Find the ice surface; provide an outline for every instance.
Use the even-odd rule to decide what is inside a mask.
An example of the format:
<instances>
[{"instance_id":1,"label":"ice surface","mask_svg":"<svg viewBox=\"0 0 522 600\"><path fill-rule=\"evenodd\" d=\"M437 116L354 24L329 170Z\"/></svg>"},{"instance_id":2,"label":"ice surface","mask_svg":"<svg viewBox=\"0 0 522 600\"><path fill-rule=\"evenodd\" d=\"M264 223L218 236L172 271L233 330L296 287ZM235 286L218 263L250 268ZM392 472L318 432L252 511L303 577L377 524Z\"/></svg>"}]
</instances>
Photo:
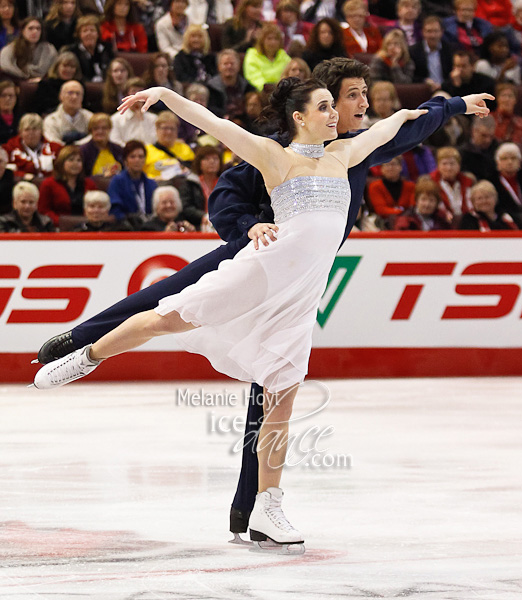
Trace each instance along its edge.
<instances>
[{"instance_id":1,"label":"ice surface","mask_svg":"<svg viewBox=\"0 0 522 600\"><path fill-rule=\"evenodd\" d=\"M513 600L522 598L522 379L482 379L340 380L324 382L332 394L328 405L313 416L295 423L291 430L303 433L316 424L323 438L307 434L315 450L305 456L292 453L297 466L286 469L283 479L285 512L293 524L305 534L307 553L297 557L261 555L228 544L228 514L239 471L240 455L232 450L241 435L228 431L246 412L242 399L245 386L229 382L100 385L81 381L53 392L42 392L17 385L0 387L0 600L58 599L77 600L263 599L278 600L398 598L438 600ZM325 401L323 387L310 385L297 396L295 416L311 413ZM352 466L313 467L310 460L324 455L349 457ZM186 388L191 396L203 391L210 406L188 405L179 394ZM216 406L226 395L228 406Z\"/></svg>"}]
</instances>

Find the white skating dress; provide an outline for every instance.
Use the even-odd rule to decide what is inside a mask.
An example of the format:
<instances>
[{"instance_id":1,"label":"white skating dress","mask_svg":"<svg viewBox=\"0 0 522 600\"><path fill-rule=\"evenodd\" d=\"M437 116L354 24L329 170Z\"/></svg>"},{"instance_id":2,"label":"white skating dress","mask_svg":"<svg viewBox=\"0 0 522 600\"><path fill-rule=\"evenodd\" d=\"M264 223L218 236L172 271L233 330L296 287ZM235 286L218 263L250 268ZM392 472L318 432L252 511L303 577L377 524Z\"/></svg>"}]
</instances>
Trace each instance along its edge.
<instances>
[{"instance_id":1,"label":"white skating dress","mask_svg":"<svg viewBox=\"0 0 522 600\"><path fill-rule=\"evenodd\" d=\"M343 238L350 199L350 188L347 178L309 175L290 178L272 190L271 201L278 227L277 240L255 250L252 241L232 259L223 261L217 270L206 274L197 282L177 294L163 298L155 310L161 316L177 310L183 319L200 327L175 336L185 350L206 356L216 370L236 379L263 385L271 392L278 392L304 380L307 371L312 342L312 333L320 300L326 286L330 269Z\"/></svg>"}]
</instances>

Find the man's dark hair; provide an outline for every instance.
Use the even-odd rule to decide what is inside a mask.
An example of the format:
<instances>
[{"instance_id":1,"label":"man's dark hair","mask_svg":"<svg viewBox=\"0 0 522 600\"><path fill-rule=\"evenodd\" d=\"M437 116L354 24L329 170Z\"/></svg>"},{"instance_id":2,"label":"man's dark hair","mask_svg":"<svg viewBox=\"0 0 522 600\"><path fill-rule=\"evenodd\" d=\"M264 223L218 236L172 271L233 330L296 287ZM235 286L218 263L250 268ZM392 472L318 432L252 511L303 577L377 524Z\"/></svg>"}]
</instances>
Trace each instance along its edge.
<instances>
[{"instance_id":1,"label":"man's dark hair","mask_svg":"<svg viewBox=\"0 0 522 600\"><path fill-rule=\"evenodd\" d=\"M422 27L431 23L437 23L443 30L443 23L442 18L436 15L428 15L423 19L422 23Z\"/></svg>"},{"instance_id":2,"label":"man's dark hair","mask_svg":"<svg viewBox=\"0 0 522 600\"><path fill-rule=\"evenodd\" d=\"M342 81L347 78L360 78L364 79L367 85L370 86L370 70L368 66L356 60L342 57L335 57L335 58L324 60L315 67L311 76L324 82L331 93L335 101L337 102L340 92Z\"/></svg>"},{"instance_id":3,"label":"man's dark hair","mask_svg":"<svg viewBox=\"0 0 522 600\"><path fill-rule=\"evenodd\" d=\"M458 57L462 57L460 58L466 57L468 58L471 65L474 65L477 59L476 55L471 51L462 49L458 50L453 53L453 58Z\"/></svg>"},{"instance_id":4,"label":"man's dark hair","mask_svg":"<svg viewBox=\"0 0 522 600\"><path fill-rule=\"evenodd\" d=\"M145 157L147 153L145 145L141 141L137 140L131 140L127 142L123 150L123 159L126 160L129 155L136 150L139 149L143 150Z\"/></svg>"}]
</instances>

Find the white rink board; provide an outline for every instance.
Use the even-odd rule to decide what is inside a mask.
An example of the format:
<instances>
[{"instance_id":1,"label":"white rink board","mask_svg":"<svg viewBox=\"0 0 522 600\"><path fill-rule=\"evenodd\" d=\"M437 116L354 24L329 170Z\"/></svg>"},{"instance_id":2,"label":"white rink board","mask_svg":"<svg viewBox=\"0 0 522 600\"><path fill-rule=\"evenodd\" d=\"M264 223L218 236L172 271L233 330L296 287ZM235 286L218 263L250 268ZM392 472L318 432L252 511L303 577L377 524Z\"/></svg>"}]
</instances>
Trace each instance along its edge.
<instances>
[{"instance_id":1,"label":"white rink board","mask_svg":"<svg viewBox=\"0 0 522 600\"><path fill-rule=\"evenodd\" d=\"M453 237L351 237L343 246L336 259L336 271L321 303L319 319L314 335L314 348L417 348L422 347L519 348L522 340L522 298L520 292L522 281L522 237L459 237ZM0 240L0 352L14 353L33 352L48 337L71 328L127 295L130 280L143 287L158 279L174 272L172 265L192 261L222 244L219 239L96 239L74 239L69 235L65 237L38 236L16 240L16 235ZM174 337L167 336L147 344L143 349L167 351L177 349ZM155 261L158 265L139 275L138 268L155 257L167 257ZM65 315L50 322L44 310L62 311ZM68 266L77 266L74 276L63 276ZM72 305L79 307L79 314L70 319ZM55 298L36 298L32 296L52 294ZM86 276L81 276L85 265L90 265ZM386 274L407 269L407 274ZM442 272L438 274L425 274L434 269ZM68 288L64 293L55 288ZM401 318L392 318L398 312Z\"/></svg>"}]
</instances>

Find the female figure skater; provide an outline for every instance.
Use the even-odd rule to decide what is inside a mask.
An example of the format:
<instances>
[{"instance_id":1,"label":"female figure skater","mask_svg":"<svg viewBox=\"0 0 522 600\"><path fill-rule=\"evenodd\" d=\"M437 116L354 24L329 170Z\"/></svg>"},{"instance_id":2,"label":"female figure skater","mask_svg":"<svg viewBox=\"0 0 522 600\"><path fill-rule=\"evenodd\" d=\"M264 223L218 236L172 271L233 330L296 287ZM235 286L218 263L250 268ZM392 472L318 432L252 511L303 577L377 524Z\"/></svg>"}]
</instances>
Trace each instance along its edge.
<instances>
[{"instance_id":1,"label":"female figure skater","mask_svg":"<svg viewBox=\"0 0 522 600\"><path fill-rule=\"evenodd\" d=\"M144 102L143 111L160 100L181 117L217 138L261 172L270 193L276 223L270 226L275 242L267 245L249 244L232 259L224 261L216 271L204 275L198 282L179 293L162 299L156 309L136 314L96 342L40 369L34 380L38 389L51 389L87 375L103 360L136 347L159 335L178 333L178 340L185 349L205 355L217 370L243 381L257 381L265 387L264 418L258 441L259 491L249 524L252 540L257 541L271 539L280 544L302 544L303 537L287 520L281 509L282 491L279 487L288 439L288 422L298 387L306 375L313 328L320 299L325 288L332 263L343 236L350 197L347 170L394 136L405 121L420 117L427 110L401 110L353 139L333 141L326 149L322 143L336 139L338 116L330 93L321 81L290 78L281 81L271 99L271 109L278 118L280 128L289 133L293 140L288 148L282 148L276 141L254 135L170 90L155 87L125 98L119 110L124 112L137 102Z\"/></svg>"}]
</instances>

